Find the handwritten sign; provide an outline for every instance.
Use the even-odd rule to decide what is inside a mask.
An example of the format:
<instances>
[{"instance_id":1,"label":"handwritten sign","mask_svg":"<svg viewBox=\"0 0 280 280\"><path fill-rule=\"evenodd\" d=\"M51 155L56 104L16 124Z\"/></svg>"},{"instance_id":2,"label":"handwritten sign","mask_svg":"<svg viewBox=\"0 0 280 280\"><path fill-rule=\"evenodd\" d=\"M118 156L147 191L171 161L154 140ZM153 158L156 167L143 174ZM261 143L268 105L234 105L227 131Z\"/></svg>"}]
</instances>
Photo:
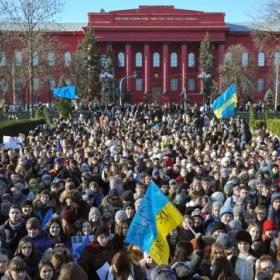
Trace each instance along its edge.
<instances>
[{"instance_id":1,"label":"handwritten sign","mask_svg":"<svg viewBox=\"0 0 280 280\"><path fill-rule=\"evenodd\" d=\"M21 137L15 137L7 136L3 136L3 148L6 149L20 149L22 145L22 141Z\"/></svg>"}]
</instances>

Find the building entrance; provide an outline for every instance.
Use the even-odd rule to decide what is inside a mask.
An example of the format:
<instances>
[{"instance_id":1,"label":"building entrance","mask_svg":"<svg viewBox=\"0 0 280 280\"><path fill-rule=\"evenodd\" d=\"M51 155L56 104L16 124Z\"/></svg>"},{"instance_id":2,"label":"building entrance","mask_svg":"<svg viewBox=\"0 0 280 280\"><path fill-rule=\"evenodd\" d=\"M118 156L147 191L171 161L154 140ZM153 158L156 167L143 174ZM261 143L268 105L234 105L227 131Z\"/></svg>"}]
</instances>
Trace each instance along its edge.
<instances>
[{"instance_id":1,"label":"building entrance","mask_svg":"<svg viewBox=\"0 0 280 280\"><path fill-rule=\"evenodd\" d=\"M162 89L161 87L152 87L152 102L158 102L159 104L161 103L161 99Z\"/></svg>"}]
</instances>

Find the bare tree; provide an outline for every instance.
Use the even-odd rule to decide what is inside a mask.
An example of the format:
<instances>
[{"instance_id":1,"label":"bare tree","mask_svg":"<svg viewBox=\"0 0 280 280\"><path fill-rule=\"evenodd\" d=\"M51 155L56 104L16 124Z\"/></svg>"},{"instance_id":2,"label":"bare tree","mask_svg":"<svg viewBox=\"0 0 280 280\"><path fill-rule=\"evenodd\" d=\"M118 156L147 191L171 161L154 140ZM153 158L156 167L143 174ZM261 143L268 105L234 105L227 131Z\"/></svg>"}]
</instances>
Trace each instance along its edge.
<instances>
[{"instance_id":1,"label":"bare tree","mask_svg":"<svg viewBox=\"0 0 280 280\"><path fill-rule=\"evenodd\" d=\"M44 80L51 68L46 67L46 65L51 65L50 60L49 53L59 49L58 41L51 33L50 24L54 22L55 17L60 11L62 7L62 3L61 0L0 0L0 11L1 9L0 19L2 23L1 28L6 40L12 41L16 41L16 48L22 51L22 65L20 65L14 61L15 56L14 53L15 48L9 50L10 62L10 71L17 71L17 75L27 81L26 84L28 88L30 108L30 115L32 118L33 112L34 82L36 77L40 76L41 82ZM6 36L8 30L9 37Z\"/></svg>"},{"instance_id":2,"label":"bare tree","mask_svg":"<svg viewBox=\"0 0 280 280\"><path fill-rule=\"evenodd\" d=\"M237 91L238 97L238 102L242 104L243 103L252 99L252 96L255 90L254 79L254 64L249 63L249 56L250 58L249 52L245 47L240 44L236 44L238 45L233 45L228 48L225 58L220 70L222 79L221 80L221 91L225 90L230 84L234 83L237 85L238 93ZM244 55L247 57L243 57L243 62L242 59L242 55Z\"/></svg>"}]
</instances>

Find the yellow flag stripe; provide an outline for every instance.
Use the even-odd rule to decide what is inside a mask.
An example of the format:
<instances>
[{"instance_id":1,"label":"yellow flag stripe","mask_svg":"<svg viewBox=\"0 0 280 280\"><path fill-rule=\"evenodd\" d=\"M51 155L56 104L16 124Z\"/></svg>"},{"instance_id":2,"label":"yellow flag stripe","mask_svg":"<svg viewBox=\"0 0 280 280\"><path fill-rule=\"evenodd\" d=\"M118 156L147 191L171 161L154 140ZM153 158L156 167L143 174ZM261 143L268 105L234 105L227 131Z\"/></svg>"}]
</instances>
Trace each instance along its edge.
<instances>
[{"instance_id":1,"label":"yellow flag stripe","mask_svg":"<svg viewBox=\"0 0 280 280\"><path fill-rule=\"evenodd\" d=\"M233 104L237 104L237 97L236 92L231 98L224 103L221 107L214 111L214 113L216 116L216 117L220 119L222 116L222 112L229 106Z\"/></svg>"},{"instance_id":2,"label":"yellow flag stripe","mask_svg":"<svg viewBox=\"0 0 280 280\"><path fill-rule=\"evenodd\" d=\"M168 234L182 223L183 217L176 207L172 203L168 202L159 212L157 215L156 220L157 237L154 241L151 248L150 253L151 257L154 259L157 264L168 264L169 256L169 247L166 238Z\"/></svg>"}]
</instances>

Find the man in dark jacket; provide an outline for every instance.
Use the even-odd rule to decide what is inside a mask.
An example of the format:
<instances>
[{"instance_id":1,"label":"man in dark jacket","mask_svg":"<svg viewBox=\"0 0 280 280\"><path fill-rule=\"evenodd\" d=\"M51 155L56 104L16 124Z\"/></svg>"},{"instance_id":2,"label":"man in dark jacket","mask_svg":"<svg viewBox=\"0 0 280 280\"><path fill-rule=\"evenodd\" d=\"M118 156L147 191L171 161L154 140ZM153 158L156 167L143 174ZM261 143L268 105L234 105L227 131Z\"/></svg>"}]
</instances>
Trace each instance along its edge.
<instances>
[{"instance_id":1,"label":"man in dark jacket","mask_svg":"<svg viewBox=\"0 0 280 280\"><path fill-rule=\"evenodd\" d=\"M24 220L22 217L22 215L20 207L16 205L12 205L10 208L9 213L9 218L5 223L1 225L0 230L0 237L9 247L12 253L14 253L16 249L20 239L26 235L27 233Z\"/></svg>"}]
</instances>

